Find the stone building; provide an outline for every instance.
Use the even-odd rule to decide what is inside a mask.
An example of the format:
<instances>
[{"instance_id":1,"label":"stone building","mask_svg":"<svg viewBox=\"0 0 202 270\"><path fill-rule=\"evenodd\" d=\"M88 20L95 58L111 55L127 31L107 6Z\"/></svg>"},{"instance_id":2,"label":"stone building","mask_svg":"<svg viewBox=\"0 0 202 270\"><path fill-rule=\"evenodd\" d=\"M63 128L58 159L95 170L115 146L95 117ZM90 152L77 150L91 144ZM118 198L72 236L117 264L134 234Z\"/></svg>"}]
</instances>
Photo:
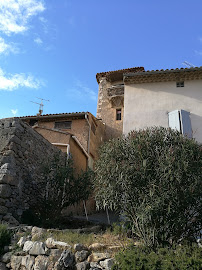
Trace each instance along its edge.
<instances>
[{"instance_id":1,"label":"stone building","mask_svg":"<svg viewBox=\"0 0 202 270\"><path fill-rule=\"evenodd\" d=\"M141 129L152 126L157 126L170 127L179 130L182 134L186 134L186 136L195 138L197 141L202 142L202 67L186 68L166 70L144 71L144 68L136 68L100 73L96 75L99 86L99 91L97 113L97 117L102 119L106 126L106 139L126 134L132 130Z\"/></svg>"},{"instance_id":2,"label":"stone building","mask_svg":"<svg viewBox=\"0 0 202 270\"><path fill-rule=\"evenodd\" d=\"M88 167L93 168L94 161L98 158L98 149L102 142L103 142L104 136L105 125L101 121L94 117L91 113L87 112L77 112L75 113L71 113L51 114L20 117L25 122L26 122L46 139L61 150L72 156L74 163L75 169L76 167L78 174L80 170L85 171Z\"/></svg>"},{"instance_id":3,"label":"stone building","mask_svg":"<svg viewBox=\"0 0 202 270\"><path fill-rule=\"evenodd\" d=\"M123 77L124 73L128 73L132 72L134 73L144 71L144 67L135 67L137 68L123 69L121 70L97 73L96 78L99 85L98 99L97 108L97 113L96 117L104 122L106 126L105 133L105 141L115 137L122 135L123 130L124 108L124 86Z\"/></svg>"}]
</instances>

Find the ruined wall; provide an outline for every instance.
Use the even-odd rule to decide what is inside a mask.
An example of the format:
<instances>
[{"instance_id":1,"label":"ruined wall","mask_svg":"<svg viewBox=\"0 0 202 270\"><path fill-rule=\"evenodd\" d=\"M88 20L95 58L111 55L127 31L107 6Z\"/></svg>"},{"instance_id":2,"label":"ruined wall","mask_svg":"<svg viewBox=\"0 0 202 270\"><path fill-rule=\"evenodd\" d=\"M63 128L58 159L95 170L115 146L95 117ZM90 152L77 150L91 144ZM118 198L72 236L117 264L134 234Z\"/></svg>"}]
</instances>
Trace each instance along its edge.
<instances>
[{"instance_id":1,"label":"ruined wall","mask_svg":"<svg viewBox=\"0 0 202 270\"><path fill-rule=\"evenodd\" d=\"M15 224L17 223L16 219L19 220L24 210L28 208L29 204L30 187L31 181L40 181L40 170L43 163L56 154L63 155L62 152L52 145L38 133L25 123L16 118L12 118L8 119L1 119L0 122L0 221L6 221Z\"/></svg>"},{"instance_id":2,"label":"ruined wall","mask_svg":"<svg viewBox=\"0 0 202 270\"><path fill-rule=\"evenodd\" d=\"M123 114L124 94L124 90L123 81L119 81L111 82L107 81L107 79L103 77L100 81L99 83L98 102L97 109L97 113L96 117L101 120L106 124L105 131L106 135L105 140L108 140L112 138L121 136L123 131ZM116 111L117 109L121 109L121 120L116 120Z\"/></svg>"}]
</instances>

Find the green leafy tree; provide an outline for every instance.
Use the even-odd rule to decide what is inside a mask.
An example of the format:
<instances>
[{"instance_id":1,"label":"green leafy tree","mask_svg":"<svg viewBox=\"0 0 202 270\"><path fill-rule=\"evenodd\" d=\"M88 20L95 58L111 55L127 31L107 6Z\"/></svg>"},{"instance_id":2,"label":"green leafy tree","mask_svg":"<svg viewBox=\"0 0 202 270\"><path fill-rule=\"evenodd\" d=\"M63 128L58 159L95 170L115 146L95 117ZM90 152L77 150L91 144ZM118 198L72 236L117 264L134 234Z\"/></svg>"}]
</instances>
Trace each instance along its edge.
<instances>
[{"instance_id":1,"label":"green leafy tree","mask_svg":"<svg viewBox=\"0 0 202 270\"><path fill-rule=\"evenodd\" d=\"M130 222L134 235L139 238L148 246L152 246L172 244L180 239L185 239L199 236L202 225L202 146L194 141L184 137L179 132L169 129L155 127L144 130L130 132L128 136L118 139L114 139L103 145L100 151L100 157L96 165L95 176L96 203L99 208L109 208L115 210L124 215L126 219Z\"/></svg>"},{"instance_id":2,"label":"green leafy tree","mask_svg":"<svg viewBox=\"0 0 202 270\"><path fill-rule=\"evenodd\" d=\"M91 176L92 172L89 171L81 173L80 175L76 175L72 160L66 160L56 157L51 161L47 162L47 163L42 169L41 177L41 181L33 182L32 185L32 191L30 195L30 202L29 200L30 207L28 215L33 219L32 222L37 223L44 226L48 226L56 224L60 219L62 210L67 207L78 203L82 200L87 200L91 193Z\"/></svg>"}]
</instances>

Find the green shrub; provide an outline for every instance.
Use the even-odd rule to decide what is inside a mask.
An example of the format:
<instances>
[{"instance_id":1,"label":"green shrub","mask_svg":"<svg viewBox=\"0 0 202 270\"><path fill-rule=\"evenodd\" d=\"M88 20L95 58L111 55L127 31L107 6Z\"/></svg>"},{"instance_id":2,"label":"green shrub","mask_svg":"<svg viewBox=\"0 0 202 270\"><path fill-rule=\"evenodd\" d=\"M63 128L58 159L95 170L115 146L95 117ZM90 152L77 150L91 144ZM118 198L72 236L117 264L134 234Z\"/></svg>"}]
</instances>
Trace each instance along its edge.
<instances>
[{"instance_id":1,"label":"green shrub","mask_svg":"<svg viewBox=\"0 0 202 270\"><path fill-rule=\"evenodd\" d=\"M135 247L128 249L121 253L117 254L115 258L116 262L112 269L113 270L173 270L202 270L202 249L195 246L191 246L181 247L179 246L174 249L162 248L159 249L154 252L147 248Z\"/></svg>"},{"instance_id":2,"label":"green shrub","mask_svg":"<svg viewBox=\"0 0 202 270\"><path fill-rule=\"evenodd\" d=\"M7 226L2 224L0 224L0 255L3 251L4 246L8 245L10 242L11 234L7 228Z\"/></svg>"},{"instance_id":3,"label":"green shrub","mask_svg":"<svg viewBox=\"0 0 202 270\"><path fill-rule=\"evenodd\" d=\"M96 164L95 179L96 203L99 208L103 208L107 207L117 211L123 215L129 224L131 224L134 236L138 238L148 246L168 245L174 243L180 239L196 239L200 234L202 226L202 146L193 140L182 136L179 132L170 129L162 128L149 128L145 130L133 131L128 136L118 139L114 139L103 145L100 151L100 158Z\"/></svg>"},{"instance_id":4,"label":"green shrub","mask_svg":"<svg viewBox=\"0 0 202 270\"><path fill-rule=\"evenodd\" d=\"M78 203L82 200L87 200L91 192L91 172L84 172L77 177L71 159L67 160L60 159L57 155L53 160L49 161L43 165L41 175L42 180L39 182L32 182L32 191L29 198L29 204L30 208L23 214L22 218L22 222L34 225L46 227L55 226L60 222L62 210L67 207Z\"/></svg>"}]
</instances>

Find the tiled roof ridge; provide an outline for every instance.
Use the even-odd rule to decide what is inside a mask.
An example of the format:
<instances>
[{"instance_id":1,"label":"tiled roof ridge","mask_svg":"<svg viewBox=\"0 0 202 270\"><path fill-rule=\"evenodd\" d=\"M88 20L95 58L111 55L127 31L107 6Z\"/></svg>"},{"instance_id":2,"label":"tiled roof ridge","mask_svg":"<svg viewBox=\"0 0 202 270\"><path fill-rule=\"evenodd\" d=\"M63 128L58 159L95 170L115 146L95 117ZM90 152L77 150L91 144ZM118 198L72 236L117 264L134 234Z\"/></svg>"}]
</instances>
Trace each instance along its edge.
<instances>
[{"instance_id":1,"label":"tiled roof ridge","mask_svg":"<svg viewBox=\"0 0 202 270\"><path fill-rule=\"evenodd\" d=\"M169 69L151 70L145 70L138 72L137 72L139 76L140 74L141 73L155 73L160 72L158 73L163 72L161 73L165 72L169 72L182 71L190 71L201 70L202 68L202 66L198 67L194 67L186 68L181 67L183 68L173 68ZM125 72L127 73L124 73L124 75L128 75L130 73Z\"/></svg>"},{"instance_id":2,"label":"tiled roof ridge","mask_svg":"<svg viewBox=\"0 0 202 270\"><path fill-rule=\"evenodd\" d=\"M83 115L81 114L86 114L90 112L72 112L70 113L57 113L49 114L35 115L31 115L25 116L15 117L18 118L24 118L33 117L37 117L52 116L59 116L72 115L79 114Z\"/></svg>"},{"instance_id":3,"label":"tiled roof ridge","mask_svg":"<svg viewBox=\"0 0 202 270\"><path fill-rule=\"evenodd\" d=\"M131 68L123 69L110 71L102 72L96 74L96 78L98 83L99 83L99 78L101 77L108 76L112 74L120 73L129 72L139 72L144 71L144 67L133 67Z\"/></svg>"}]
</instances>

